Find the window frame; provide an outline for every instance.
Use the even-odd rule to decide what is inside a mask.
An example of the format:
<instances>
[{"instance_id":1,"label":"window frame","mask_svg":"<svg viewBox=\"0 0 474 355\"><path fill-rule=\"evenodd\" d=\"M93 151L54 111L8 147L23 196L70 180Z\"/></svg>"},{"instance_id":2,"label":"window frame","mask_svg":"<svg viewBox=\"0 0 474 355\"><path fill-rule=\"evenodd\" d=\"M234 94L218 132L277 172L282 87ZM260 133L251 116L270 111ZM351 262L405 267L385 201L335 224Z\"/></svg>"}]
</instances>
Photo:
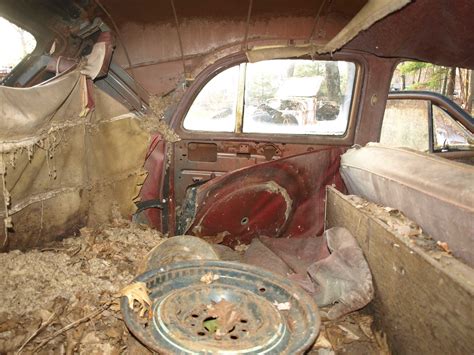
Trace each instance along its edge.
<instances>
[{"instance_id":1,"label":"window frame","mask_svg":"<svg viewBox=\"0 0 474 355\"><path fill-rule=\"evenodd\" d=\"M353 53L345 53L341 52L332 56L326 55L317 56L313 58L307 56L295 58L274 58L277 59L305 59L343 61L352 62L355 66L355 75L351 103L346 131L343 135L294 134L266 133L259 133L215 132L187 130L183 126L186 115L197 96L204 86L217 75L227 69L243 63L248 63L247 56L243 53L235 54L224 58L218 61L214 64L204 69L196 78L186 92L171 119L170 124L183 139L194 139L198 138L214 140L264 141L265 142L278 142L318 144L319 143L331 145L349 145L353 144L355 133L356 123L359 111L359 104L361 100L362 83L366 67L366 63L363 57ZM238 112L236 116L241 117L240 121L236 119L236 126L237 130L241 130L243 126L237 127L243 123L243 112ZM243 92L238 91L239 99L243 100ZM239 84L246 76L240 77ZM243 104L237 106L243 108ZM242 86L243 85L239 85L239 90Z\"/></svg>"},{"instance_id":2,"label":"window frame","mask_svg":"<svg viewBox=\"0 0 474 355\"><path fill-rule=\"evenodd\" d=\"M20 74L24 71L28 64L34 56L41 52L44 45L44 38L35 29L28 26L24 23L16 19L11 17L6 14L2 14L1 17L22 30L29 33L35 40L35 47L31 52L27 54L13 67L11 71L0 80L0 85L9 86L14 86L11 84L15 84L15 81ZM23 88L23 85L18 86Z\"/></svg>"},{"instance_id":3,"label":"window frame","mask_svg":"<svg viewBox=\"0 0 474 355\"><path fill-rule=\"evenodd\" d=\"M459 123L469 132L474 133L474 119L458 105L447 97L435 92L423 91L390 91L386 100L418 100L427 101L428 106L428 110L426 119L428 120L428 139L429 153L436 154L444 154L449 155L449 153L453 153L472 152L472 150L455 150L455 149L447 151L439 150L434 150L434 137L433 106L437 106L449 115L454 121ZM383 124L383 118L382 120L381 131ZM379 139L380 141L381 134L380 133Z\"/></svg>"}]
</instances>

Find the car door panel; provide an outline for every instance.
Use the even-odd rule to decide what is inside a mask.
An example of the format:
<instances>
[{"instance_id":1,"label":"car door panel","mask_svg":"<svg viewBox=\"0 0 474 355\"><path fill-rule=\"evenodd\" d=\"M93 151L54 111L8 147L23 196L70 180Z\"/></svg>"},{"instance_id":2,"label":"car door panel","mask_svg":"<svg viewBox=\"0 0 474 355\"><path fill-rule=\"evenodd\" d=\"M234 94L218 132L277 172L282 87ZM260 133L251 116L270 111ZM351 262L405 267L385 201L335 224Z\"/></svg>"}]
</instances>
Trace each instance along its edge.
<instances>
[{"instance_id":1,"label":"car door panel","mask_svg":"<svg viewBox=\"0 0 474 355\"><path fill-rule=\"evenodd\" d=\"M188 234L202 236L221 236L224 244L233 246L243 243L249 243L252 238L259 235L274 237L298 237L319 235L323 229L325 185L333 185L344 192L344 187L339 172L340 155L345 151L346 147L314 148L313 151L261 163L216 177L196 188L192 195L188 191L186 204L178 218L178 225L187 225L181 230Z\"/></svg>"},{"instance_id":2,"label":"car door panel","mask_svg":"<svg viewBox=\"0 0 474 355\"><path fill-rule=\"evenodd\" d=\"M232 171L262 163L271 160L307 152L315 149L313 145L304 145L277 143L268 143L241 141L217 141L185 139L175 144L174 159L174 181L175 199L177 206L182 203L188 186L200 181L207 180L213 177L220 176Z\"/></svg>"}]
</instances>

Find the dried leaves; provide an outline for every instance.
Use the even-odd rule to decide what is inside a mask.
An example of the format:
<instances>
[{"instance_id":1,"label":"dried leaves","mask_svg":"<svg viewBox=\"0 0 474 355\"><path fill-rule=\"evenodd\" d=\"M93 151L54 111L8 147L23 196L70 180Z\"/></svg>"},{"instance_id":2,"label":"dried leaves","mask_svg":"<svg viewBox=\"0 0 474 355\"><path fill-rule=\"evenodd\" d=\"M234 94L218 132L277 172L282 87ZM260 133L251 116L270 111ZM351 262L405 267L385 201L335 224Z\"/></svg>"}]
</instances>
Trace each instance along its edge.
<instances>
[{"instance_id":1,"label":"dried leaves","mask_svg":"<svg viewBox=\"0 0 474 355\"><path fill-rule=\"evenodd\" d=\"M238 252L243 253L249 248L249 245L243 244L239 244L234 247L234 250Z\"/></svg>"},{"instance_id":2,"label":"dried leaves","mask_svg":"<svg viewBox=\"0 0 474 355\"><path fill-rule=\"evenodd\" d=\"M210 284L214 281L218 280L220 277L219 275L215 274L211 273L213 272L209 272L205 274L200 278L200 281L206 284Z\"/></svg>"},{"instance_id":3,"label":"dried leaves","mask_svg":"<svg viewBox=\"0 0 474 355\"><path fill-rule=\"evenodd\" d=\"M437 243L436 243L439 248L449 254L451 254L451 250L449 248L448 244L445 242L437 241Z\"/></svg>"},{"instance_id":4,"label":"dried leaves","mask_svg":"<svg viewBox=\"0 0 474 355\"><path fill-rule=\"evenodd\" d=\"M449 255L453 254L446 242L440 241L434 241L432 237L423 233L422 228L408 218L399 210L389 207L384 207L371 202L369 202L358 196L352 195L348 197L354 204L357 209L362 209L377 218L388 226L393 232L393 233L406 239L404 240L423 248L425 251L436 252L431 254L436 260L440 260L441 255L447 255L439 252L442 251ZM395 247L401 247L397 244L394 244Z\"/></svg>"},{"instance_id":5,"label":"dried leaves","mask_svg":"<svg viewBox=\"0 0 474 355\"><path fill-rule=\"evenodd\" d=\"M212 304L207 306L208 310L208 315L216 319L218 327L215 334L216 337L220 337L226 334L240 321L241 315L236 305L222 298L218 303Z\"/></svg>"},{"instance_id":6,"label":"dried leaves","mask_svg":"<svg viewBox=\"0 0 474 355\"><path fill-rule=\"evenodd\" d=\"M406 237L414 237L422 234L422 229L415 223L409 219L399 210L389 207L384 207L365 200L358 196L353 195L349 197L355 205L356 208L365 210L380 220L387 225L397 234Z\"/></svg>"},{"instance_id":7,"label":"dried leaves","mask_svg":"<svg viewBox=\"0 0 474 355\"><path fill-rule=\"evenodd\" d=\"M150 298L148 294L150 292L146 286L146 284L142 282L136 282L123 288L119 293L119 297L126 297L128 300L128 304L131 309L135 310L135 305L140 313L140 317L144 317L147 313L149 318L151 315L151 307L152 303Z\"/></svg>"},{"instance_id":8,"label":"dried leaves","mask_svg":"<svg viewBox=\"0 0 474 355\"><path fill-rule=\"evenodd\" d=\"M0 254L0 273L5 276L0 279L0 330L0 353L17 351L24 344L23 353L30 353L41 345L40 353L58 353L62 351L67 354L78 353L121 353L127 342L127 331L118 305L110 300L121 288L132 281L141 258L157 243L161 241L162 235L156 231L121 220L111 225L103 225L95 229L83 228L80 236L53 243L41 250L34 250L24 253L17 251ZM67 304L58 304L57 295L67 299ZM61 306L65 306L65 311L61 312ZM144 302L143 294L140 299Z\"/></svg>"},{"instance_id":9,"label":"dried leaves","mask_svg":"<svg viewBox=\"0 0 474 355\"><path fill-rule=\"evenodd\" d=\"M317 351L322 349L323 351L318 353L332 354L337 353L347 353L382 354L380 355L391 354L383 334L373 329L373 316L359 312L354 312L347 316L336 320L327 320L323 321L319 335L313 349Z\"/></svg>"}]
</instances>

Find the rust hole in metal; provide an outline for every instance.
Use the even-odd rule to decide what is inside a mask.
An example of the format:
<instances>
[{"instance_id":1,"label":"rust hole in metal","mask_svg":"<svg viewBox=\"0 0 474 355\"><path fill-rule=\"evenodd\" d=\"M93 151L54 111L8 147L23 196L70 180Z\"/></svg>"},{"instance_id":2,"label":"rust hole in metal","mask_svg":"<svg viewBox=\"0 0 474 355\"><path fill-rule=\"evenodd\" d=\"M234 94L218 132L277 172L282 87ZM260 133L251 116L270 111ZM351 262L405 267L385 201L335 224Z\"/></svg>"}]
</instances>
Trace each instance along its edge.
<instances>
[{"instance_id":1,"label":"rust hole in metal","mask_svg":"<svg viewBox=\"0 0 474 355\"><path fill-rule=\"evenodd\" d=\"M245 225L249 222L249 218L247 217L243 217L241 221L241 225Z\"/></svg>"}]
</instances>

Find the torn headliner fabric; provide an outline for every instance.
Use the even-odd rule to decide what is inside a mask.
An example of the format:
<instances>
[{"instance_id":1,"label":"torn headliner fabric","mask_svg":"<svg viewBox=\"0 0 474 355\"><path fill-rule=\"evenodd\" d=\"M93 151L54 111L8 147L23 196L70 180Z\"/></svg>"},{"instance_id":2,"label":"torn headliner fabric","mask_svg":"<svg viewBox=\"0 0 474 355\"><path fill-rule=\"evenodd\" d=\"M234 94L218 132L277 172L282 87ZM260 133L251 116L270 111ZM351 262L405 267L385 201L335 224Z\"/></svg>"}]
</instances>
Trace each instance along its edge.
<instances>
[{"instance_id":1,"label":"torn headliner fabric","mask_svg":"<svg viewBox=\"0 0 474 355\"><path fill-rule=\"evenodd\" d=\"M376 22L390 14L402 8L411 2L411 0L370 0L364 6L340 32L327 43L317 45L313 43L305 45L290 47L285 46L265 47L256 47L246 52L249 62L255 62L263 60L293 57L298 57L306 55L310 55L332 53L341 48L355 37L362 31L366 30Z\"/></svg>"}]
</instances>

